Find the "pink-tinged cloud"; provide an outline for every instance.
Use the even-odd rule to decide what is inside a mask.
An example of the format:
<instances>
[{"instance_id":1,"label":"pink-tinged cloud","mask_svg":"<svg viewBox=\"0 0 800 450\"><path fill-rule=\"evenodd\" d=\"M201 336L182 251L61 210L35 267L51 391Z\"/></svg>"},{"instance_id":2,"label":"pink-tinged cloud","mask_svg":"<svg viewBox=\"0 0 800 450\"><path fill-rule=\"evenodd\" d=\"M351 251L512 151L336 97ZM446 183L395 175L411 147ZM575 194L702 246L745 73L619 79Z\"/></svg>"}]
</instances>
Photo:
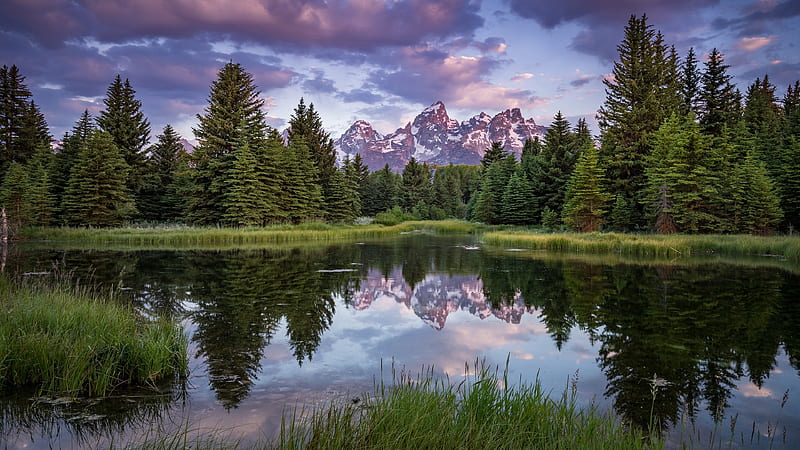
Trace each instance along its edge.
<instances>
[{"instance_id":1,"label":"pink-tinged cloud","mask_svg":"<svg viewBox=\"0 0 800 450\"><path fill-rule=\"evenodd\" d=\"M152 37L185 38L200 36L210 33L275 46L338 48L367 51L386 46L411 45L428 38L468 35L483 24L483 19L478 15L480 4L472 0L402 0L389 2L369 0L239 0L232 1L190 0L141 0L137 1L87 0L76 2L61 0L4 0L0 13L16 19L0 22L43 42L50 44L92 36L101 42L121 42ZM65 26L52 26L55 22Z\"/></svg>"},{"instance_id":2,"label":"pink-tinged cloud","mask_svg":"<svg viewBox=\"0 0 800 450\"><path fill-rule=\"evenodd\" d=\"M536 98L531 91L520 89L510 88L487 81L487 75L501 63L487 56L454 56L429 46L405 47L391 56L399 68L394 71L381 70L372 74L369 81L375 86L386 92L402 97L410 101L427 105L434 99L439 99L445 102L448 106L479 110L501 110L514 107L525 108L532 108L543 104L546 100Z\"/></svg>"},{"instance_id":3,"label":"pink-tinged cloud","mask_svg":"<svg viewBox=\"0 0 800 450\"><path fill-rule=\"evenodd\" d=\"M748 52L752 52L761 49L770 44L775 40L776 36L770 36L768 37L748 37L740 39L736 44L737 48Z\"/></svg>"},{"instance_id":4,"label":"pink-tinged cloud","mask_svg":"<svg viewBox=\"0 0 800 450\"><path fill-rule=\"evenodd\" d=\"M516 74L513 78L512 76L512 81L517 82L524 81L522 80L530 79L534 77L534 75L530 73L523 73L519 74Z\"/></svg>"}]
</instances>

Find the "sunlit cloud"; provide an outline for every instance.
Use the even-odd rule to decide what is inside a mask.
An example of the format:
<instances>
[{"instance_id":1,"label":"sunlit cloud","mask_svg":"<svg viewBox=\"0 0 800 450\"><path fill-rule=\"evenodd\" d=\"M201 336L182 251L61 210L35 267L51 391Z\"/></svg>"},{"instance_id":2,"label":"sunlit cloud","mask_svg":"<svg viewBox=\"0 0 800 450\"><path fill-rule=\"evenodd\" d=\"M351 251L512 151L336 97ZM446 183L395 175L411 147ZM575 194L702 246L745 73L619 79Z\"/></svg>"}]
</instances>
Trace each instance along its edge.
<instances>
[{"instance_id":1,"label":"sunlit cloud","mask_svg":"<svg viewBox=\"0 0 800 450\"><path fill-rule=\"evenodd\" d=\"M512 81L517 82L533 78L534 76L533 74L529 73L522 73L520 74L516 74L512 79Z\"/></svg>"},{"instance_id":2,"label":"sunlit cloud","mask_svg":"<svg viewBox=\"0 0 800 450\"><path fill-rule=\"evenodd\" d=\"M736 47L740 49L748 52L752 52L760 49L770 44L775 40L776 36L771 36L767 37L749 37L743 38L736 43Z\"/></svg>"}]
</instances>

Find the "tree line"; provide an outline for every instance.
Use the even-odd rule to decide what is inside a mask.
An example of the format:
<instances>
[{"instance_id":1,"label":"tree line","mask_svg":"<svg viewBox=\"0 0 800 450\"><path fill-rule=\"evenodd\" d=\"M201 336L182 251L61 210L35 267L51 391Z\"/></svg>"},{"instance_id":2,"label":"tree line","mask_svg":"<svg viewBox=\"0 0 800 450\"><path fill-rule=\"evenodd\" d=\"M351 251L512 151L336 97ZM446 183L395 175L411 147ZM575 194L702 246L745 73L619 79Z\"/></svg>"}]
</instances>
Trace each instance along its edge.
<instances>
[{"instance_id":1,"label":"tree line","mask_svg":"<svg viewBox=\"0 0 800 450\"><path fill-rule=\"evenodd\" d=\"M384 224L406 219L462 218L493 224L538 225L551 229L719 233L742 232L766 235L780 229L791 232L800 221L800 80L789 86L781 100L767 75L754 81L743 96L733 84L722 54L714 48L701 65L692 48L683 59L643 17L630 17L610 77L605 78L606 98L597 115L601 134L595 139L582 119L573 127L559 111L543 138L526 142L519 161L497 141L487 149L480 166L432 166L412 158L399 175L387 166L371 174L358 154L337 166L333 142L313 104L306 105L302 98L293 112L285 138L266 124L263 102L251 76L240 64L229 62L220 69L194 131L199 146L187 154L176 131L168 124L150 147L150 125L129 81L117 76L108 88L103 109L95 119L86 110L55 152L51 150L48 126L16 66L0 68L0 199L14 225L116 226L131 221L178 222L206 225L249 226L322 220L334 223L350 223L360 216L374 216Z\"/></svg>"}]
</instances>

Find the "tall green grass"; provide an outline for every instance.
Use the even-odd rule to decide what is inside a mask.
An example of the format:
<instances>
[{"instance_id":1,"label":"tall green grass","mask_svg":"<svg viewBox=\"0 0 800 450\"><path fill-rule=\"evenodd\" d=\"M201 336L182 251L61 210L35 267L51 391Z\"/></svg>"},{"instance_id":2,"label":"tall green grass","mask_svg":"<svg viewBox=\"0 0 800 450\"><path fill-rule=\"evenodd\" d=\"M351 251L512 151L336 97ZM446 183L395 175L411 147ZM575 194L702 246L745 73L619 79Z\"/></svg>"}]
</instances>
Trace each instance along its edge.
<instances>
[{"instance_id":1,"label":"tall green grass","mask_svg":"<svg viewBox=\"0 0 800 450\"><path fill-rule=\"evenodd\" d=\"M187 369L187 341L179 324L169 320L151 320L91 288L71 285L66 280L10 281L0 274L0 386L38 385L42 392L74 395L104 396L120 385L155 385L161 381L186 375Z\"/></svg>"},{"instance_id":2,"label":"tall green grass","mask_svg":"<svg viewBox=\"0 0 800 450\"><path fill-rule=\"evenodd\" d=\"M219 245L221 246L321 242L354 239L364 239L386 237L414 231L425 231L441 233L473 233L483 228L478 225L463 221L451 220L405 222L394 226L372 225L331 225L320 223L312 223L297 225L281 225L266 227L233 228L217 227L195 227L175 225L150 227L130 227L103 229L91 228L50 228L34 227L21 230L20 239L28 241L71 242L79 242L84 245L109 243L153 247L175 247Z\"/></svg>"},{"instance_id":3,"label":"tall green grass","mask_svg":"<svg viewBox=\"0 0 800 450\"><path fill-rule=\"evenodd\" d=\"M528 248L570 253L613 253L630 256L659 257L671 258L695 254L760 255L780 256L790 260L800 260L800 236L792 237L783 236L777 237L767 237L744 235L639 235L608 233L594 233L578 234L572 233L550 234L541 234L525 232L500 231L483 234L483 240L486 244Z\"/></svg>"},{"instance_id":4,"label":"tall green grass","mask_svg":"<svg viewBox=\"0 0 800 450\"><path fill-rule=\"evenodd\" d=\"M413 448L442 449L509 449L526 448L555 449L658 448L664 445L659 439L649 439L639 431L626 428L610 413L601 413L593 406L582 408L577 405L575 387L567 389L558 397L554 398L544 391L540 383L509 385L507 368L500 376L496 367L493 371L484 364L476 364L473 368L467 367L465 380L457 384L435 377L431 369L412 377L406 373L395 375L393 386L377 386L375 395L355 405L335 403L307 414L297 411L283 423L281 434L270 448L291 449L318 449L337 448L360 449Z\"/></svg>"}]
</instances>

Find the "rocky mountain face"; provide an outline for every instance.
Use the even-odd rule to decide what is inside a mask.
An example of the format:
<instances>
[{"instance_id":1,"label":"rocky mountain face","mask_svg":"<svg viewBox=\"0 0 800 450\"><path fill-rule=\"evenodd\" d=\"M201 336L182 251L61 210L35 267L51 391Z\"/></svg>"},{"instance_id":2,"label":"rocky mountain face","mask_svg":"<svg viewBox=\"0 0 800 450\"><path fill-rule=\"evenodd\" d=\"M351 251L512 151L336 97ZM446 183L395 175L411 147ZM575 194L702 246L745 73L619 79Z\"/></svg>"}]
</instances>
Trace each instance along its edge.
<instances>
[{"instance_id":1,"label":"rocky mountain face","mask_svg":"<svg viewBox=\"0 0 800 450\"><path fill-rule=\"evenodd\" d=\"M340 160L359 153L371 170L382 169L386 163L395 171L401 171L412 156L420 161L438 165L455 164L478 164L487 148L494 142L501 142L506 150L520 155L526 140L536 136L543 137L546 128L538 125L531 119L525 119L518 108L510 109L492 116L483 112L461 123L449 117L443 102L436 102L416 116L412 122L390 134L383 136L374 130L369 123L361 120L357 121L334 143Z\"/></svg>"},{"instance_id":2,"label":"rocky mountain face","mask_svg":"<svg viewBox=\"0 0 800 450\"><path fill-rule=\"evenodd\" d=\"M350 306L357 310L365 310L377 301L391 300L404 305L415 313L425 323L438 330L443 329L450 314L460 311L465 311L482 319L494 317L508 323L519 324L524 314L535 314L535 308L526 306L523 299L518 295L511 304L493 305L484 294L482 281L478 276L449 275L432 273L412 287L404 280L401 268L396 268L390 276L386 277L379 271L372 269L362 284L362 289L353 295Z\"/></svg>"}]
</instances>

